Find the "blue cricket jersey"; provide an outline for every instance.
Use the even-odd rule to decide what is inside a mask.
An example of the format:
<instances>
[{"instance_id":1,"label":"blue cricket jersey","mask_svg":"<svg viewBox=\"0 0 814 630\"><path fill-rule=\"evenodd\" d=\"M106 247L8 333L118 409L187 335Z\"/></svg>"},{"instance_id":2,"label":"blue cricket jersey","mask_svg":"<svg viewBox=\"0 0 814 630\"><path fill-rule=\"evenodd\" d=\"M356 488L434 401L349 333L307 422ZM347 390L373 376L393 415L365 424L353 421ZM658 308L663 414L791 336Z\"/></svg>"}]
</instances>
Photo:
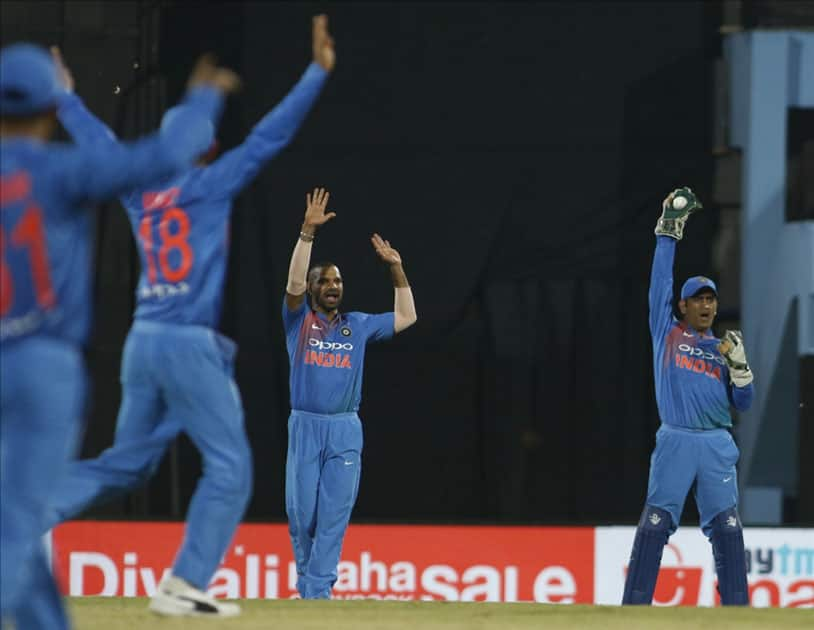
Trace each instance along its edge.
<instances>
[{"instance_id":1,"label":"blue cricket jersey","mask_svg":"<svg viewBox=\"0 0 814 630\"><path fill-rule=\"evenodd\" d=\"M5 139L0 142L0 331L0 340L5 343L37 334L43 334L77 344L84 343L90 326L91 312L91 223L88 204L116 196L134 187L163 178L188 166L196 156L196 149L181 132L159 135L131 144L79 147L24 138Z\"/></svg>"},{"instance_id":2,"label":"blue cricket jersey","mask_svg":"<svg viewBox=\"0 0 814 630\"><path fill-rule=\"evenodd\" d=\"M337 314L331 322L322 314L311 309L307 295L301 306L290 312L284 298L282 310L290 368L290 403L292 409L323 414L334 414L358 411L360 405L365 349L368 342L388 339L394 335L394 313L370 314L355 312Z\"/></svg>"},{"instance_id":3,"label":"blue cricket jersey","mask_svg":"<svg viewBox=\"0 0 814 630\"><path fill-rule=\"evenodd\" d=\"M134 190L121 198L138 244L141 263L141 272L136 294L135 318L170 323L216 327L220 317L222 294L229 248L229 219L234 198L256 175L262 166L288 145L320 93L328 73L316 63L312 63L286 97L257 123L242 144L227 152L209 166L193 168L177 176L162 180L156 179L151 187ZM87 143L115 139L109 129L89 112L77 98L60 107L60 118L70 134L78 141ZM214 123L219 113L216 102L211 104L210 113Z\"/></svg>"},{"instance_id":4,"label":"blue cricket jersey","mask_svg":"<svg viewBox=\"0 0 814 630\"><path fill-rule=\"evenodd\" d=\"M649 322L652 338L656 396L660 417L664 424L693 429L711 429L731 427L730 405L741 411L748 409L753 399L753 384L739 389L730 383L728 366L716 347L721 341L710 334L701 334L674 317L672 311L673 285L673 269L676 241L670 237L658 236L652 267L649 295Z\"/></svg>"}]
</instances>

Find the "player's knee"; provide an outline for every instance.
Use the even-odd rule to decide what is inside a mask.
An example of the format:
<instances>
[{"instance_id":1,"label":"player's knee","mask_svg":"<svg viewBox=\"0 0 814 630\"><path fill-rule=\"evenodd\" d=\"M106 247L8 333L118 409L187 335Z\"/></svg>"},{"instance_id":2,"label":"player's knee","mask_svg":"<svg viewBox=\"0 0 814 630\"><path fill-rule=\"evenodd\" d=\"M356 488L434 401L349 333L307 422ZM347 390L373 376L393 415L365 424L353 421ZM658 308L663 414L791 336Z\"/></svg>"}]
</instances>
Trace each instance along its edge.
<instances>
[{"instance_id":1,"label":"player's knee","mask_svg":"<svg viewBox=\"0 0 814 630\"><path fill-rule=\"evenodd\" d=\"M742 526L737 507L733 506L717 514L711 522L712 535L735 536L742 535Z\"/></svg>"},{"instance_id":2,"label":"player's knee","mask_svg":"<svg viewBox=\"0 0 814 630\"><path fill-rule=\"evenodd\" d=\"M651 505L646 505L642 513L638 526L639 529L648 533L669 535L672 529L672 516L668 511Z\"/></svg>"}]
</instances>

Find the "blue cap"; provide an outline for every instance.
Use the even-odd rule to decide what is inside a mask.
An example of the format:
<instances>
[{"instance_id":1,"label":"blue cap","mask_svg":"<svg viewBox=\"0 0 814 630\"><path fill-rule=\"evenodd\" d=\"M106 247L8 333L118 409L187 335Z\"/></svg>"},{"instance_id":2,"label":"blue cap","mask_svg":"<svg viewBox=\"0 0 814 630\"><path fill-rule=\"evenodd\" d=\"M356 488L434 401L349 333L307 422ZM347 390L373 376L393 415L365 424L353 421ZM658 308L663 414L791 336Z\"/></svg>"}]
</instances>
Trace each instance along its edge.
<instances>
[{"instance_id":1,"label":"blue cap","mask_svg":"<svg viewBox=\"0 0 814 630\"><path fill-rule=\"evenodd\" d=\"M185 141L191 143L196 156L202 155L210 149L215 139L214 134L214 126L208 117L189 105L178 105L167 110L162 118L160 130L162 135L167 136L180 133ZM176 139L180 139L176 134Z\"/></svg>"},{"instance_id":2,"label":"blue cap","mask_svg":"<svg viewBox=\"0 0 814 630\"><path fill-rule=\"evenodd\" d=\"M710 279L703 276L696 276L688 279L684 284L681 290L681 299L686 299L695 295L700 291L705 288L711 289L717 296L717 285Z\"/></svg>"},{"instance_id":3,"label":"blue cap","mask_svg":"<svg viewBox=\"0 0 814 630\"><path fill-rule=\"evenodd\" d=\"M19 43L3 48L0 52L0 113L4 115L31 115L46 111L56 106L59 98L64 89L60 82L56 67L48 51L39 46L26 43Z\"/></svg>"}]
</instances>

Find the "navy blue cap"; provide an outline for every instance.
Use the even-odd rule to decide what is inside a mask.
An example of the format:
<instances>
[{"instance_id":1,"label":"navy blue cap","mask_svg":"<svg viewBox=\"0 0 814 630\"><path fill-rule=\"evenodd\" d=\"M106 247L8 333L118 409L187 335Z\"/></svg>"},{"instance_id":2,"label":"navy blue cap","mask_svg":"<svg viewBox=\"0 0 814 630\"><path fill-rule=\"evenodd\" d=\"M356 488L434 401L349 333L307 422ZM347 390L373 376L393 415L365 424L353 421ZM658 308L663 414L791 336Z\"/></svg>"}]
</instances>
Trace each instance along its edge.
<instances>
[{"instance_id":1,"label":"navy blue cap","mask_svg":"<svg viewBox=\"0 0 814 630\"><path fill-rule=\"evenodd\" d=\"M0 113L4 115L31 115L46 111L56 106L59 98L64 89L60 82L55 64L47 50L34 44L19 43L3 48L0 52Z\"/></svg>"},{"instance_id":2,"label":"navy blue cap","mask_svg":"<svg viewBox=\"0 0 814 630\"><path fill-rule=\"evenodd\" d=\"M162 135L169 136L180 132L187 141L191 142L196 156L201 156L211 149L215 140L213 124L205 115L189 105L178 105L167 110L162 118L160 130Z\"/></svg>"},{"instance_id":3,"label":"navy blue cap","mask_svg":"<svg viewBox=\"0 0 814 630\"><path fill-rule=\"evenodd\" d=\"M694 296L700 291L705 288L711 289L717 296L717 285L710 279L703 276L696 276L688 279L684 284L681 290L681 299L685 299Z\"/></svg>"}]
</instances>

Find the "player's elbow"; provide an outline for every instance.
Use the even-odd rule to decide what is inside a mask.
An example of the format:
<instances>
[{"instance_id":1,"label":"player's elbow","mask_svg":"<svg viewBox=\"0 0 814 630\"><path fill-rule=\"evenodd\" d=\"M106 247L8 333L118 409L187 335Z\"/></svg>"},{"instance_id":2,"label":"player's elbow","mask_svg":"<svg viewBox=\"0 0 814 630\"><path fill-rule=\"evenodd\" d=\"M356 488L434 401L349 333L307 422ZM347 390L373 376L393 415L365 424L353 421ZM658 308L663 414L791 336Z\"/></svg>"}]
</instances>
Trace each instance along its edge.
<instances>
[{"instance_id":1,"label":"player's elbow","mask_svg":"<svg viewBox=\"0 0 814 630\"><path fill-rule=\"evenodd\" d=\"M394 329L395 333L399 333L408 328L417 322L417 315L415 313L405 316L396 316L394 323Z\"/></svg>"},{"instance_id":2,"label":"player's elbow","mask_svg":"<svg viewBox=\"0 0 814 630\"><path fill-rule=\"evenodd\" d=\"M301 296L306 292L307 286L305 281L296 279L289 279L286 288L287 293L296 296Z\"/></svg>"}]
</instances>

